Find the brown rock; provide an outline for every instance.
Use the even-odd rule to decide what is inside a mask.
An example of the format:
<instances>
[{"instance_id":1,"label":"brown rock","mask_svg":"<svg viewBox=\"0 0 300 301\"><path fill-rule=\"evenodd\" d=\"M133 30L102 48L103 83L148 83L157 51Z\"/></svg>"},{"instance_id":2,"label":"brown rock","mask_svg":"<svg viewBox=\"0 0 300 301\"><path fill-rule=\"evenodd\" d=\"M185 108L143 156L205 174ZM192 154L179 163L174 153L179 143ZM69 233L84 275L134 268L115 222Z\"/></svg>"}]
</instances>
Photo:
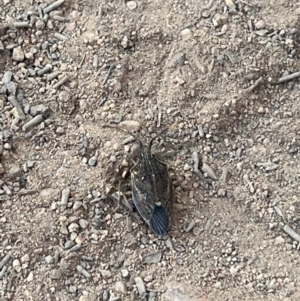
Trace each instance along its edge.
<instances>
[{"instance_id":1,"label":"brown rock","mask_svg":"<svg viewBox=\"0 0 300 301\"><path fill-rule=\"evenodd\" d=\"M3 174L4 174L5 170L2 164L0 162L0 175Z\"/></svg>"},{"instance_id":2,"label":"brown rock","mask_svg":"<svg viewBox=\"0 0 300 301\"><path fill-rule=\"evenodd\" d=\"M0 25L0 37L4 36L9 28L9 27L4 25Z\"/></svg>"}]
</instances>

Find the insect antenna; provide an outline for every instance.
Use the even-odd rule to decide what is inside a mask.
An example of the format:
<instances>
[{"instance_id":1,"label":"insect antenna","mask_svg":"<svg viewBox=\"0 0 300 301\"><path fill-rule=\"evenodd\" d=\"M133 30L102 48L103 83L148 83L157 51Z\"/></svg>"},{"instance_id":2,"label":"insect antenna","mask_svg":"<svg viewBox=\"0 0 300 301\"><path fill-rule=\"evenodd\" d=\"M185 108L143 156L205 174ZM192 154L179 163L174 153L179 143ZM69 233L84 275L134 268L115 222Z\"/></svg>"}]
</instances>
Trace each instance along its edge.
<instances>
[{"instance_id":1,"label":"insect antenna","mask_svg":"<svg viewBox=\"0 0 300 301\"><path fill-rule=\"evenodd\" d=\"M177 122L168 127L163 130L152 138L149 143L148 147L148 151L150 151L153 143L156 138L162 135L168 131L170 129L172 129L176 127L177 123Z\"/></svg>"},{"instance_id":2,"label":"insect antenna","mask_svg":"<svg viewBox=\"0 0 300 301\"><path fill-rule=\"evenodd\" d=\"M149 143L148 147L148 151L150 152L152 145L155 139L161 135L168 131L169 128L166 128L152 138Z\"/></svg>"}]
</instances>

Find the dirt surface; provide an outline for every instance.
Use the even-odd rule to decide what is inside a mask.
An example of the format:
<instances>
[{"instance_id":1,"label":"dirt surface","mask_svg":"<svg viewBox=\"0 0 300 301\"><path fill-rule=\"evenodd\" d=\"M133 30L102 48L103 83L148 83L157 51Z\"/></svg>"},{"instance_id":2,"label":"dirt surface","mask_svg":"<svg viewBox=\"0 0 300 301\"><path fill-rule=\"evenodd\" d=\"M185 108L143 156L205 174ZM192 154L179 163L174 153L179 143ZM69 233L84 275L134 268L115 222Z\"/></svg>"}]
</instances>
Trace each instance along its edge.
<instances>
[{"instance_id":1,"label":"dirt surface","mask_svg":"<svg viewBox=\"0 0 300 301\"><path fill-rule=\"evenodd\" d=\"M300 81L297 74L288 82L286 76L300 71L300 4L297 0L152 1L62 1L51 10L50 2L1 0L0 7L0 290L0 300L176 300L180 301L247 300L299 300L300 267L299 248L300 221L299 182ZM121 123L147 141L164 128L170 127L169 131L156 140L153 150L164 154L164 160L175 171L172 176L176 196L169 233L163 238L156 237L138 215L111 197L119 191L119 181L128 182L131 163L128 155L135 152L137 144L127 133L104 125L116 126ZM121 191L130 198L129 191L123 183ZM283 76L283 83L276 83Z\"/></svg>"}]
</instances>

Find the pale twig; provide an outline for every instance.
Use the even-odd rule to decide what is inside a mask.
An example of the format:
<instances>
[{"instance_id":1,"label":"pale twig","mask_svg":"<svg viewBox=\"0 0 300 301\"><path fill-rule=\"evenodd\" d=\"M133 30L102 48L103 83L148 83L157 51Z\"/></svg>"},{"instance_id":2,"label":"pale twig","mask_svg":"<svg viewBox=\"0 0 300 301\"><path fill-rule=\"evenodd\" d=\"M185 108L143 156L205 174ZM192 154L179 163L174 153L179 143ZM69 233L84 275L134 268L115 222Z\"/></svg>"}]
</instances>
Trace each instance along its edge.
<instances>
[{"instance_id":1,"label":"pale twig","mask_svg":"<svg viewBox=\"0 0 300 301\"><path fill-rule=\"evenodd\" d=\"M297 73L293 73L286 76L284 76L278 79L277 84L285 83L286 82L297 78L300 77L300 72L295 72Z\"/></svg>"},{"instance_id":2,"label":"pale twig","mask_svg":"<svg viewBox=\"0 0 300 301\"><path fill-rule=\"evenodd\" d=\"M287 225L285 225L283 229L285 233L286 232L289 235L295 240L300 243L300 235L298 234L291 228Z\"/></svg>"},{"instance_id":3,"label":"pale twig","mask_svg":"<svg viewBox=\"0 0 300 301\"><path fill-rule=\"evenodd\" d=\"M256 88L263 82L263 78L261 77L259 78L254 82L255 83L243 91L245 93L251 92Z\"/></svg>"}]
</instances>

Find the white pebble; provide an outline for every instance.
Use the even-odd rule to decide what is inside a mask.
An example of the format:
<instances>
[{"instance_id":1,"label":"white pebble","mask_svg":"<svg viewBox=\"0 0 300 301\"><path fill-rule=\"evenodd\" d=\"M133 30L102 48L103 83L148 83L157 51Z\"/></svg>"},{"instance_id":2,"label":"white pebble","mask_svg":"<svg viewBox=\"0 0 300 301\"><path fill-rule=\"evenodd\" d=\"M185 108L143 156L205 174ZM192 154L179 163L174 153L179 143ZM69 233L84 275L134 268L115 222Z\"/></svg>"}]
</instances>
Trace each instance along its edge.
<instances>
[{"instance_id":1,"label":"white pebble","mask_svg":"<svg viewBox=\"0 0 300 301\"><path fill-rule=\"evenodd\" d=\"M17 259L16 258L13 262L13 267L14 269L18 274L21 270L21 265L19 260Z\"/></svg>"},{"instance_id":2,"label":"white pebble","mask_svg":"<svg viewBox=\"0 0 300 301\"><path fill-rule=\"evenodd\" d=\"M126 4L129 9L132 10L136 9L137 5L138 4L134 1L128 1Z\"/></svg>"},{"instance_id":3,"label":"white pebble","mask_svg":"<svg viewBox=\"0 0 300 301\"><path fill-rule=\"evenodd\" d=\"M126 294L127 292L127 290L125 284L121 281L117 281L115 284L115 290L117 293Z\"/></svg>"},{"instance_id":4,"label":"white pebble","mask_svg":"<svg viewBox=\"0 0 300 301\"><path fill-rule=\"evenodd\" d=\"M28 254L25 254L25 255L21 257L21 262L23 263L31 261L30 260L30 258Z\"/></svg>"},{"instance_id":5,"label":"white pebble","mask_svg":"<svg viewBox=\"0 0 300 301\"><path fill-rule=\"evenodd\" d=\"M31 271L28 276L27 278L27 282L29 282L33 281L34 275L33 277L33 272Z\"/></svg>"},{"instance_id":6,"label":"white pebble","mask_svg":"<svg viewBox=\"0 0 300 301\"><path fill-rule=\"evenodd\" d=\"M264 29L266 25L264 21L262 20L260 20L256 22L255 25L256 29L261 30L259 29Z\"/></svg>"},{"instance_id":7,"label":"white pebble","mask_svg":"<svg viewBox=\"0 0 300 301\"><path fill-rule=\"evenodd\" d=\"M274 244L277 245L284 244L285 243L285 239L281 236L279 236L275 238Z\"/></svg>"},{"instance_id":8,"label":"white pebble","mask_svg":"<svg viewBox=\"0 0 300 301\"><path fill-rule=\"evenodd\" d=\"M126 278L127 276L128 278L129 273L130 272L126 269L122 269L121 272L122 277Z\"/></svg>"},{"instance_id":9,"label":"white pebble","mask_svg":"<svg viewBox=\"0 0 300 301\"><path fill-rule=\"evenodd\" d=\"M183 29L181 32L181 35L183 39L183 40L187 40L191 38L192 38L192 33L190 29L189 28L185 28L187 29Z\"/></svg>"},{"instance_id":10,"label":"white pebble","mask_svg":"<svg viewBox=\"0 0 300 301\"><path fill-rule=\"evenodd\" d=\"M87 228L88 224L89 224L87 220L83 219L80 219L79 222L80 227L84 229Z\"/></svg>"},{"instance_id":11,"label":"white pebble","mask_svg":"<svg viewBox=\"0 0 300 301\"><path fill-rule=\"evenodd\" d=\"M23 51L21 47L21 46L17 47L13 49L12 57L14 61L20 62L24 60L25 56Z\"/></svg>"},{"instance_id":12,"label":"white pebble","mask_svg":"<svg viewBox=\"0 0 300 301\"><path fill-rule=\"evenodd\" d=\"M69 232L76 232L78 230L79 226L79 225L75 223L71 223L68 227Z\"/></svg>"}]
</instances>

